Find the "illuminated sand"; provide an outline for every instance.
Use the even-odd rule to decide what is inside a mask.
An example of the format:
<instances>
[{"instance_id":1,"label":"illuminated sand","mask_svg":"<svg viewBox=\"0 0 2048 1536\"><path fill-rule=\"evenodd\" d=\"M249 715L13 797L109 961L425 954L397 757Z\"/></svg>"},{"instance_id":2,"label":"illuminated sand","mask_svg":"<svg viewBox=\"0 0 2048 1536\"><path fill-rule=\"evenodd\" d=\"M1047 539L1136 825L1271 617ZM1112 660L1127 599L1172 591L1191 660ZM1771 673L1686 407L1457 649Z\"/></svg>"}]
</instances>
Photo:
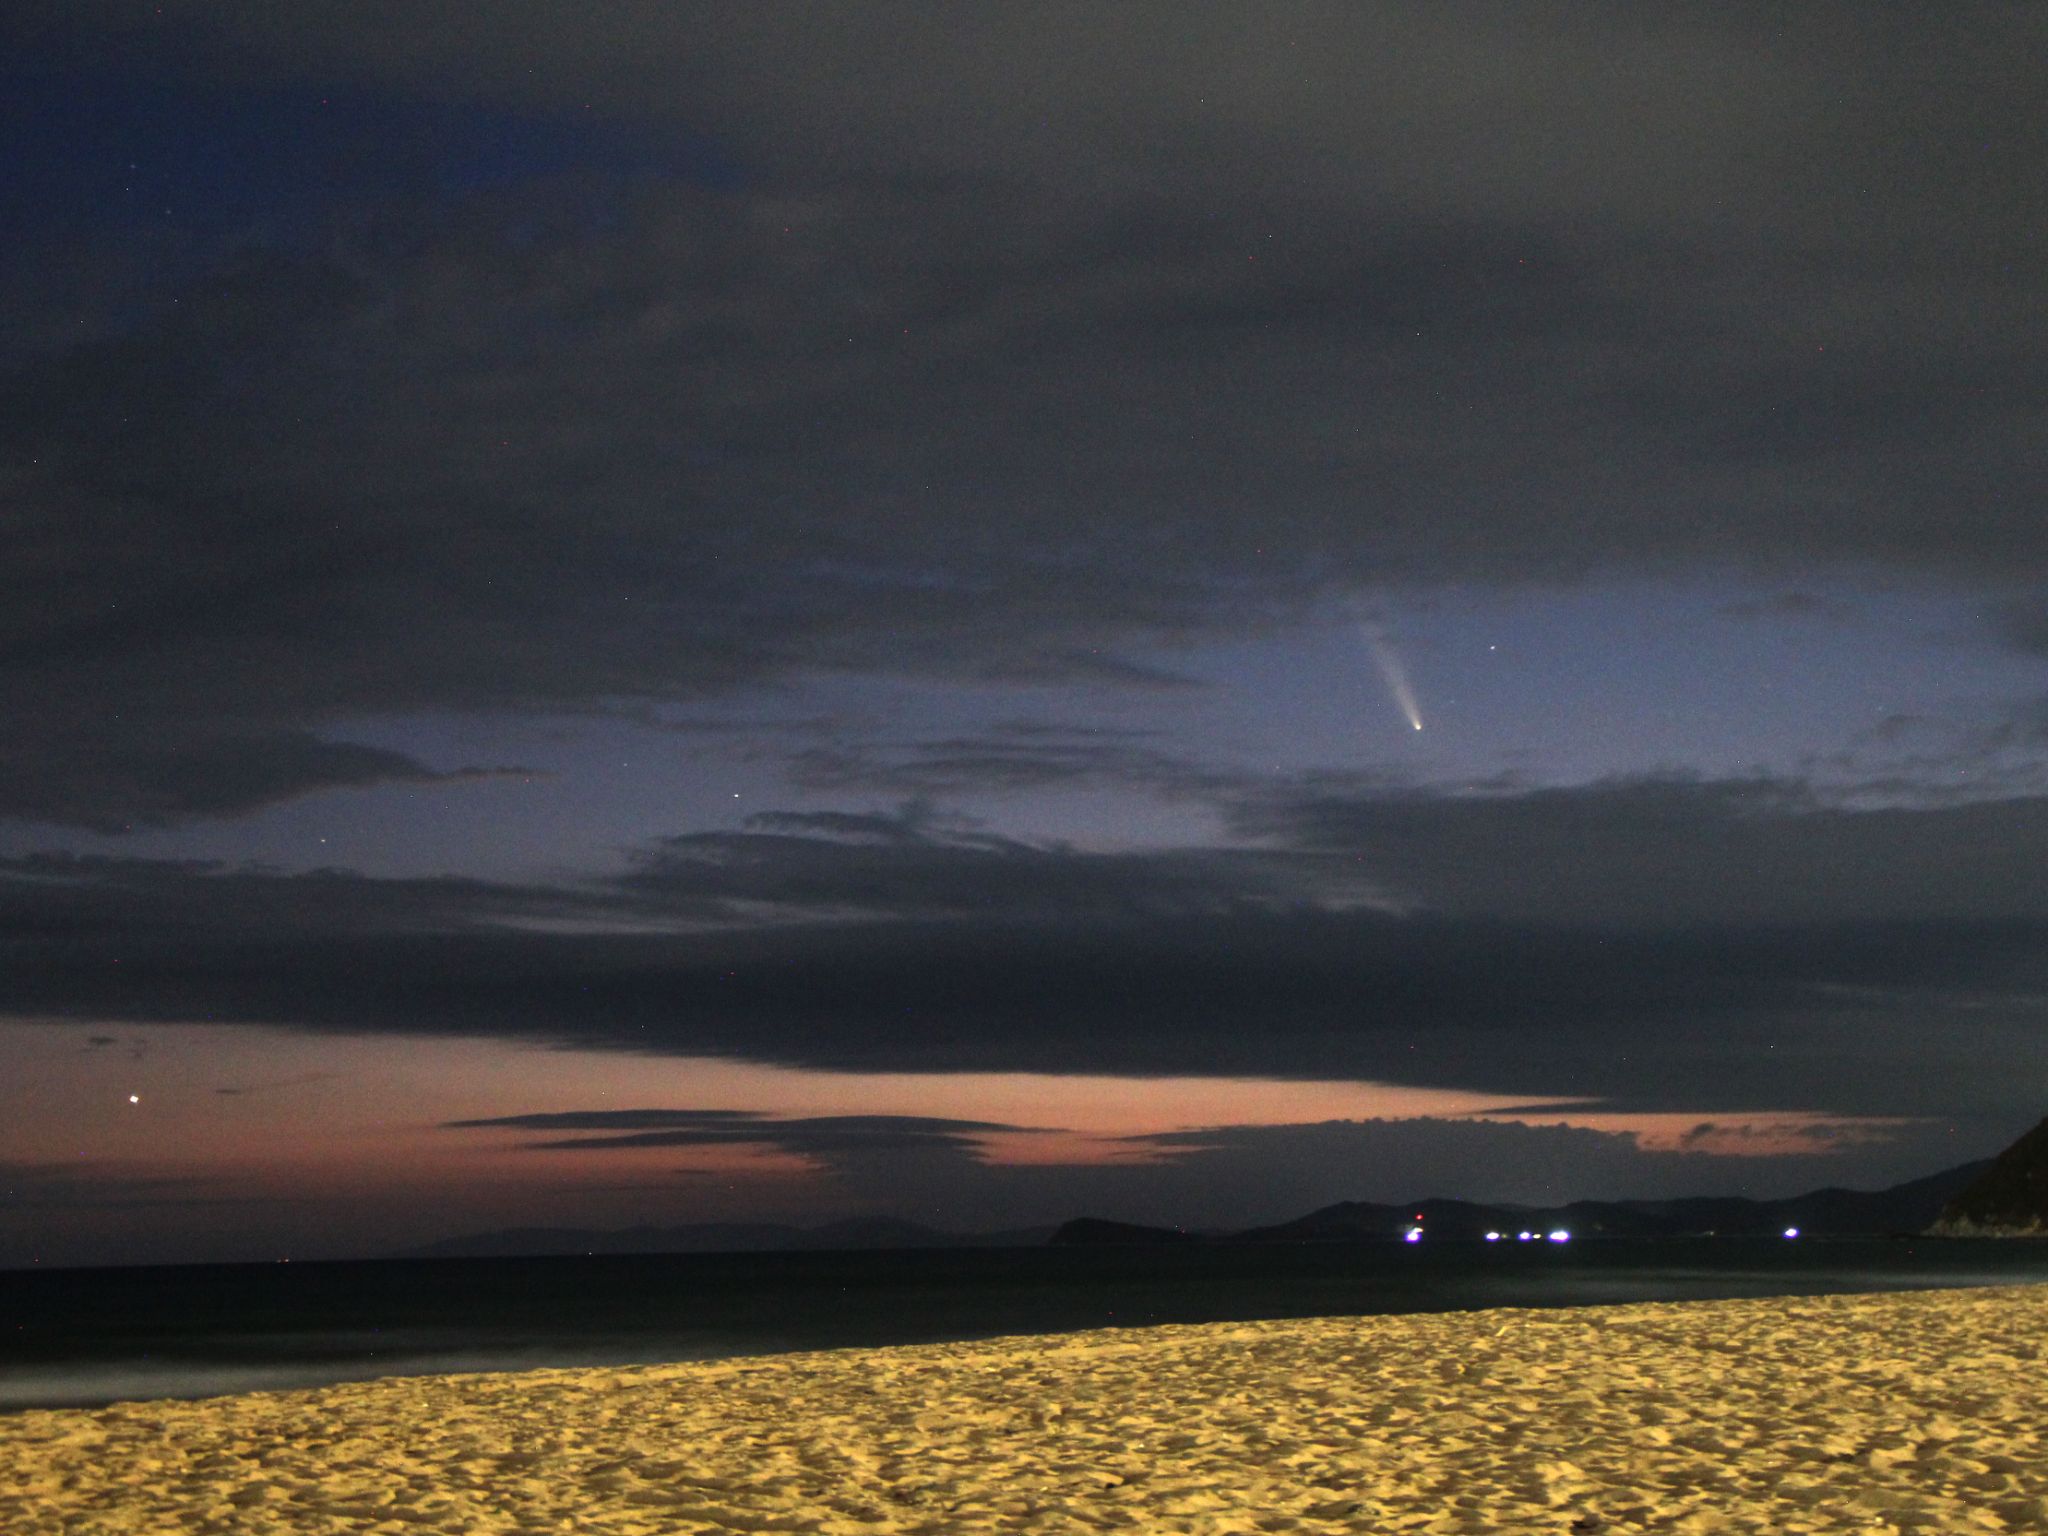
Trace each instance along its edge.
<instances>
[{"instance_id":1,"label":"illuminated sand","mask_svg":"<svg viewBox=\"0 0 2048 1536\"><path fill-rule=\"evenodd\" d=\"M424 1378L183 1403L33 1413L0 1420L0 1531L84 1536L96 1532L981 1532L2048 1531L2048 1286L1867 1296L1178 1327L643 1368Z\"/></svg>"}]
</instances>

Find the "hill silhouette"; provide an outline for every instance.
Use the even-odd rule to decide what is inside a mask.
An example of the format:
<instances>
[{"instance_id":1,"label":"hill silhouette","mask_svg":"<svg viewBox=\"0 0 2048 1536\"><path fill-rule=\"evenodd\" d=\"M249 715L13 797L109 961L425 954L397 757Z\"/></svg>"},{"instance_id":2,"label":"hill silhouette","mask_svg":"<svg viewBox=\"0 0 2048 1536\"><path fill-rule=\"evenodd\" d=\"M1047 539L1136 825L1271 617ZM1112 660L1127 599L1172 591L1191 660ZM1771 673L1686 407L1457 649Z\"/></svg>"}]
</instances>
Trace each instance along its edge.
<instances>
[{"instance_id":1,"label":"hill silhouette","mask_svg":"<svg viewBox=\"0 0 2048 1536\"><path fill-rule=\"evenodd\" d=\"M504 1229L440 1240L394 1255L403 1258L457 1258L688 1253L859 1251L889 1249L1039 1246L1051 1236L1051 1227L976 1233L946 1231L888 1217L851 1218L812 1228L770 1223L706 1223L664 1227L646 1225L620 1229L530 1228Z\"/></svg>"},{"instance_id":2,"label":"hill silhouette","mask_svg":"<svg viewBox=\"0 0 2048 1536\"><path fill-rule=\"evenodd\" d=\"M988 1232L956 1232L885 1217L858 1218L810 1228L770 1223L721 1223L617 1229L519 1228L449 1238L393 1256L411 1258L677 1253L796 1252L1041 1246L1077 1247L1398 1241L1410 1226L1421 1225L1429 1238L1481 1240L1489 1230L1508 1235L1565 1228L1576 1237L1655 1238L1700 1235L1764 1235L1795 1227L1810 1236L1905 1235L1925 1232L2003 1164L1979 1161L1876 1192L1829 1188L1779 1200L1702 1196L1667 1200L1587 1201L1540 1207L1431 1198L1403 1204L1341 1202L1279 1224L1232 1232L1203 1232L1080 1216L1059 1226ZM2048 1138L2039 1127L2005 1156L2038 1141L2032 1165L2038 1180ZM2012 1211L2024 1208L2001 1196L1985 1209ZM2040 1190L2021 1179L2018 1188Z\"/></svg>"},{"instance_id":3,"label":"hill silhouette","mask_svg":"<svg viewBox=\"0 0 2048 1536\"><path fill-rule=\"evenodd\" d=\"M1980 1176L1949 1201L1930 1230L1944 1236L2048 1237L2048 1119L2043 1120L1994 1159Z\"/></svg>"},{"instance_id":4,"label":"hill silhouette","mask_svg":"<svg viewBox=\"0 0 2048 1536\"><path fill-rule=\"evenodd\" d=\"M1784 1199L1757 1200L1741 1197L1691 1197L1666 1200L1580 1201L1547 1208L1432 1198L1401 1204L1341 1201L1285 1223L1207 1237L1214 1243L1284 1243L1397 1241L1418 1225L1429 1239L1482 1240L1489 1231L1514 1239L1522 1232L1541 1233L1562 1229L1577 1237L1658 1238L1703 1235L1771 1235L1792 1227L1809 1236L1905 1235L1923 1232L1951 1199L1992 1167L1989 1162L1975 1162L1883 1190L1866 1192L1831 1187ZM1064 1245L1124 1245L1189 1241L1185 1232L1084 1218L1061 1226L1052 1241Z\"/></svg>"}]
</instances>

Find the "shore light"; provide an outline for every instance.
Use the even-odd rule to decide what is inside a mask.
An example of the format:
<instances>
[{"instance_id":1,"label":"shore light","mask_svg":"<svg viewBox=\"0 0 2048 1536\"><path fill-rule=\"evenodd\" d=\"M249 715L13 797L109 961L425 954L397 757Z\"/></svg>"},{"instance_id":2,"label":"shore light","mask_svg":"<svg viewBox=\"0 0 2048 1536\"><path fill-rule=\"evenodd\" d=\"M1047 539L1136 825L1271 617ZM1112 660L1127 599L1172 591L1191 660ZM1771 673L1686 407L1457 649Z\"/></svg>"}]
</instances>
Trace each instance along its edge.
<instances>
[{"instance_id":1,"label":"shore light","mask_svg":"<svg viewBox=\"0 0 2048 1536\"><path fill-rule=\"evenodd\" d=\"M1526 1242L1532 1240L1533 1234L1528 1231L1521 1231L1518 1235L1518 1241Z\"/></svg>"},{"instance_id":2,"label":"shore light","mask_svg":"<svg viewBox=\"0 0 2048 1536\"><path fill-rule=\"evenodd\" d=\"M1409 1243L1417 1243L1422 1239L1423 1233L1421 1227L1409 1227L1404 1234L1404 1240Z\"/></svg>"},{"instance_id":3,"label":"shore light","mask_svg":"<svg viewBox=\"0 0 2048 1536\"><path fill-rule=\"evenodd\" d=\"M1483 1235L1486 1242L1496 1242L1500 1240L1502 1234L1498 1231L1490 1230Z\"/></svg>"},{"instance_id":4,"label":"shore light","mask_svg":"<svg viewBox=\"0 0 2048 1536\"><path fill-rule=\"evenodd\" d=\"M1554 1243L1569 1242L1571 1234L1567 1229L1556 1229L1548 1233L1548 1240Z\"/></svg>"},{"instance_id":5,"label":"shore light","mask_svg":"<svg viewBox=\"0 0 2048 1536\"><path fill-rule=\"evenodd\" d=\"M1800 1229L1795 1226L1786 1228L1783 1233L1783 1237L1788 1240L1798 1238L1800 1234Z\"/></svg>"}]
</instances>

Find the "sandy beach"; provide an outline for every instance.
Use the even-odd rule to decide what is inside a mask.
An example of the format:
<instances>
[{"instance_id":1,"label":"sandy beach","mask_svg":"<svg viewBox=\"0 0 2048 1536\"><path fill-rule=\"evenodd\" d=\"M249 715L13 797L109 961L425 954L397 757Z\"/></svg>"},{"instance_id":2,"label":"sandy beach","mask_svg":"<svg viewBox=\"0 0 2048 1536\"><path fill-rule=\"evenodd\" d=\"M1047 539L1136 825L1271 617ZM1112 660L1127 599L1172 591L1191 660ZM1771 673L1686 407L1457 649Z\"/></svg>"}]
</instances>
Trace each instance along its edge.
<instances>
[{"instance_id":1,"label":"sandy beach","mask_svg":"<svg viewBox=\"0 0 2048 1536\"><path fill-rule=\"evenodd\" d=\"M393 1379L303 1391L24 1414L0 1420L0 1529L14 1536L125 1532L903 1532L1717 1532L2048 1531L2048 1286L1876 1295L1167 1327L639 1368Z\"/></svg>"}]
</instances>

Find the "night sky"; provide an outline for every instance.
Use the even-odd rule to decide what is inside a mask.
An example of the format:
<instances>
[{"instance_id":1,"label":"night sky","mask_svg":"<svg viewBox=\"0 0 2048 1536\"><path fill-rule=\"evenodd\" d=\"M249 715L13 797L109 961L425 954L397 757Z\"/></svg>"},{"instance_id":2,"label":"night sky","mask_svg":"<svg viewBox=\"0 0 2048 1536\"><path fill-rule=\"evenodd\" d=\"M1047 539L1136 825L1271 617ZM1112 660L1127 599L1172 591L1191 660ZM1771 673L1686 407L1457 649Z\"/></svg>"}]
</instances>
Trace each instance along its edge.
<instances>
[{"instance_id":1,"label":"night sky","mask_svg":"<svg viewBox=\"0 0 2048 1536\"><path fill-rule=\"evenodd\" d=\"M1196 1226L1276 1221L1338 1198L1622 1196L1885 1185L1993 1152L2048 1110L2048 16L2041 7L847 6L69 0L0 19L0 1265L362 1255L487 1227L889 1215L982 1230L1094 1215Z\"/></svg>"}]
</instances>

